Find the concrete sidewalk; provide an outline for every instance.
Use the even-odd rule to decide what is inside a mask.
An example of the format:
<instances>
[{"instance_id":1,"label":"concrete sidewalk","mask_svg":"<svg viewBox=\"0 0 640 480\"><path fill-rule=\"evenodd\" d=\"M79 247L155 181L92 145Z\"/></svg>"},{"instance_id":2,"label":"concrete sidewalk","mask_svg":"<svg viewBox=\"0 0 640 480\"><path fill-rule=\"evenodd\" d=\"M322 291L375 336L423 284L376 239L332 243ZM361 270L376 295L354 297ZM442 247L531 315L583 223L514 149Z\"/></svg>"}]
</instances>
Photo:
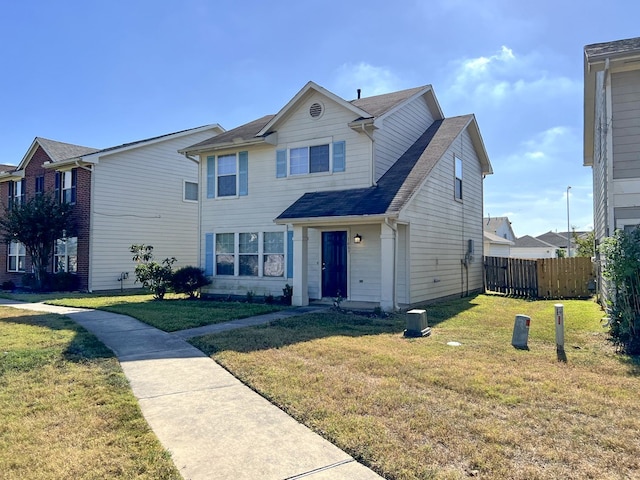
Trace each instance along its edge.
<instances>
[{"instance_id":1,"label":"concrete sidewalk","mask_svg":"<svg viewBox=\"0 0 640 480\"><path fill-rule=\"evenodd\" d=\"M0 298L0 305L42 312L66 315L91 332L116 354L147 421L166 449L171 452L173 460L185 479L260 479L291 480L300 478L365 480L382 478L324 439L299 423L243 384L199 350L187 343L184 338L222 330L263 323L305 312L296 309L237 321L170 334L159 330L127 316L102 311L47 305L40 303L22 303ZM313 311L319 307L310 307L307 311Z\"/></svg>"}]
</instances>

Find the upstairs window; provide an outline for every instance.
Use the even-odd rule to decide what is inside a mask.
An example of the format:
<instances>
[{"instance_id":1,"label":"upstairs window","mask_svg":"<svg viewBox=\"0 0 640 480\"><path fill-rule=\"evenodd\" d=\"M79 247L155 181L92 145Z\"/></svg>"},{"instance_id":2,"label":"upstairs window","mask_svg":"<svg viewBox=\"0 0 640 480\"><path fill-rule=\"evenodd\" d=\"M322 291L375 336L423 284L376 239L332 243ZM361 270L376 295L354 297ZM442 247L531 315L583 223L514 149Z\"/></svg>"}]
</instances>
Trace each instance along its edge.
<instances>
[{"instance_id":1,"label":"upstairs window","mask_svg":"<svg viewBox=\"0 0 640 480\"><path fill-rule=\"evenodd\" d=\"M56 191L56 197L62 202L72 204L76 204L77 176L77 169L60 172L56 172L56 183L55 187Z\"/></svg>"},{"instance_id":2,"label":"upstairs window","mask_svg":"<svg viewBox=\"0 0 640 480\"><path fill-rule=\"evenodd\" d=\"M303 146L279 150L276 151L276 178L283 178L288 175L295 176L326 172L344 172L346 168L345 141L339 141L337 142L307 146Z\"/></svg>"},{"instance_id":3,"label":"upstairs window","mask_svg":"<svg viewBox=\"0 0 640 480\"><path fill-rule=\"evenodd\" d=\"M454 157L455 163L455 172L454 191L455 199L461 201L463 197L462 187L463 177L463 164L461 159L457 157Z\"/></svg>"},{"instance_id":4,"label":"upstairs window","mask_svg":"<svg viewBox=\"0 0 640 480\"><path fill-rule=\"evenodd\" d=\"M248 152L244 151L237 154L229 154L207 157L206 171L207 183L207 198L214 198L244 196L248 195Z\"/></svg>"},{"instance_id":5,"label":"upstairs window","mask_svg":"<svg viewBox=\"0 0 640 480\"><path fill-rule=\"evenodd\" d=\"M14 205L19 205L23 204L25 200L26 181L27 180L23 179L18 181L12 181L8 182L8 205L10 210Z\"/></svg>"},{"instance_id":6,"label":"upstairs window","mask_svg":"<svg viewBox=\"0 0 640 480\"><path fill-rule=\"evenodd\" d=\"M329 172L329 144L307 147L290 149L290 175L296 175L323 172Z\"/></svg>"}]
</instances>

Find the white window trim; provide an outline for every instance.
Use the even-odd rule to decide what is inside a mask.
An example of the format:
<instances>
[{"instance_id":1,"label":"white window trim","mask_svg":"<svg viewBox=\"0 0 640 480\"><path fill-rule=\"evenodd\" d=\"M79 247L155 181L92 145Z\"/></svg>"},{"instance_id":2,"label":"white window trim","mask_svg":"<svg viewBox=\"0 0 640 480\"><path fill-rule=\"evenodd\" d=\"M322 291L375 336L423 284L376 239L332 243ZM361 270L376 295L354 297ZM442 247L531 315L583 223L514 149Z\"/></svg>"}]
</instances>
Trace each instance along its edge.
<instances>
[{"instance_id":1,"label":"white window trim","mask_svg":"<svg viewBox=\"0 0 640 480\"><path fill-rule=\"evenodd\" d=\"M198 203L199 198L201 194L198 182L184 179L183 182L183 202L190 203ZM187 183L190 183L196 185L196 190L198 197L198 199L194 200L186 198L187 187Z\"/></svg>"},{"instance_id":2,"label":"white window trim","mask_svg":"<svg viewBox=\"0 0 640 480\"><path fill-rule=\"evenodd\" d=\"M463 202L464 196L463 190L464 184L464 163L462 158L454 154L454 186L453 184L454 190L454 199L459 202ZM458 179L460 182L460 196L458 197L456 189L457 187ZM460 176L458 177L457 173L457 168L458 160L460 163Z\"/></svg>"},{"instance_id":3,"label":"white window trim","mask_svg":"<svg viewBox=\"0 0 640 480\"><path fill-rule=\"evenodd\" d=\"M13 241L8 244L7 261L7 272L15 272L20 273L26 271L26 249L22 243L17 241ZM16 268L11 270L10 265L10 258L15 256L16 260ZM12 254L11 251L11 244L16 244L16 248L18 249L18 253ZM25 265L25 269L21 270L19 268L20 261L20 257L24 257L23 265ZM20 246L25 250L24 254L20 254Z\"/></svg>"},{"instance_id":4,"label":"white window trim","mask_svg":"<svg viewBox=\"0 0 640 480\"><path fill-rule=\"evenodd\" d=\"M316 176L329 175L333 174L333 137L324 137L311 140L312 141L305 141L289 143L285 144L286 156L287 166L286 164L287 172L287 178L298 178L306 176ZM296 174L291 173L291 157L290 153L291 149L319 146L328 144L329 148L329 165L327 171L315 172L311 173L311 172Z\"/></svg>"},{"instance_id":5,"label":"white window trim","mask_svg":"<svg viewBox=\"0 0 640 480\"><path fill-rule=\"evenodd\" d=\"M240 167L239 162L239 152L232 152L228 153L220 153L215 156L214 166L215 172L214 176L215 182L215 199L234 199L239 198L239 191L240 187L239 183L240 179L239 171ZM220 190L218 181L219 177L219 170L218 166L220 157L230 157L235 156L235 195L220 195ZM231 176L229 175L222 175L225 176Z\"/></svg>"},{"instance_id":6,"label":"white window trim","mask_svg":"<svg viewBox=\"0 0 640 480\"><path fill-rule=\"evenodd\" d=\"M228 278L256 279L281 280L286 278L287 244L286 230L281 230L256 229L252 230L245 230L232 232L227 230L213 231L213 276L221 279ZM264 233L280 233L283 237L283 252L282 252L284 263L283 276L264 276L264 256L270 254L265 254L264 249ZM234 233L234 275L219 275L216 268L217 262L216 258L217 234ZM240 234L245 233L258 233L258 252L242 254L240 253L239 242ZM258 255L258 276L248 275L240 275L240 255Z\"/></svg>"}]
</instances>

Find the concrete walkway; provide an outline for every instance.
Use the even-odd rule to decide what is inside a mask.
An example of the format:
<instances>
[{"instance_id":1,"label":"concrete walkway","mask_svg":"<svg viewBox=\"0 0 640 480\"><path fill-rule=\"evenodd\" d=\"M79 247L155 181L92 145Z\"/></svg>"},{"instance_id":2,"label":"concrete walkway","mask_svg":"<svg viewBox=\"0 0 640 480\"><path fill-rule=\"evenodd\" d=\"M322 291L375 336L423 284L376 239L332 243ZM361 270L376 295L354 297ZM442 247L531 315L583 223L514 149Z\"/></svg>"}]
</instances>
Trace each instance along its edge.
<instances>
[{"instance_id":1,"label":"concrete walkway","mask_svg":"<svg viewBox=\"0 0 640 480\"><path fill-rule=\"evenodd\" d=\"M260 479L289 480L305 478L311 480L340 479L365 480L382 478L324 439L299 423L243 384L199 350L187 343L184 339L199 335L270 322L279 318L303 314L323 307L307 307L169 334L127 316L96 310L54 306L41 303L22 303L0 298L0 305L41 312L66 315L91 332L116 354L147 421L165 448L170 451L175 464L185 479Z\"/></svg>"}]
</instances>

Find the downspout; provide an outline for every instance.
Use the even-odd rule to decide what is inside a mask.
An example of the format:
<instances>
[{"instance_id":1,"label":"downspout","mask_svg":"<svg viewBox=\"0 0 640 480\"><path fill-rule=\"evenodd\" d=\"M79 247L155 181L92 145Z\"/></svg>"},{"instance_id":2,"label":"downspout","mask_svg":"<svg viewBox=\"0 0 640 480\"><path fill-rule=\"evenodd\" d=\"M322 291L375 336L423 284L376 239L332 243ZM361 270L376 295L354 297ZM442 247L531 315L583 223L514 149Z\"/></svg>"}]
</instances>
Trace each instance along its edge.
<instances>
[{"instance_id":1,"label":"downspout","mask_svg":"<svg viewBox=\"0 0 640 480\"><path fill-rule=\"evenodd\" d=\"M386 225L394 231L394 241L393 280L393 290L392 295L393 307L394 311L399 310L397 302L397 283L398 261L398 231L397 224L392 224L387 216L384 219Z\"/></svg>"},{"instance_id":2,"label":"downspout","mask_svg":"<svg viewBox=\"0 0 640 480\"><path fill-rule=\"evenodd\" d=\"M375 178L375 140L372 134L367 131L363 122L361 128L362 132L366 134L371 141L371 146L372 150L371 157L371 186L377 186Z\"/></svg>"}]
</instances>

